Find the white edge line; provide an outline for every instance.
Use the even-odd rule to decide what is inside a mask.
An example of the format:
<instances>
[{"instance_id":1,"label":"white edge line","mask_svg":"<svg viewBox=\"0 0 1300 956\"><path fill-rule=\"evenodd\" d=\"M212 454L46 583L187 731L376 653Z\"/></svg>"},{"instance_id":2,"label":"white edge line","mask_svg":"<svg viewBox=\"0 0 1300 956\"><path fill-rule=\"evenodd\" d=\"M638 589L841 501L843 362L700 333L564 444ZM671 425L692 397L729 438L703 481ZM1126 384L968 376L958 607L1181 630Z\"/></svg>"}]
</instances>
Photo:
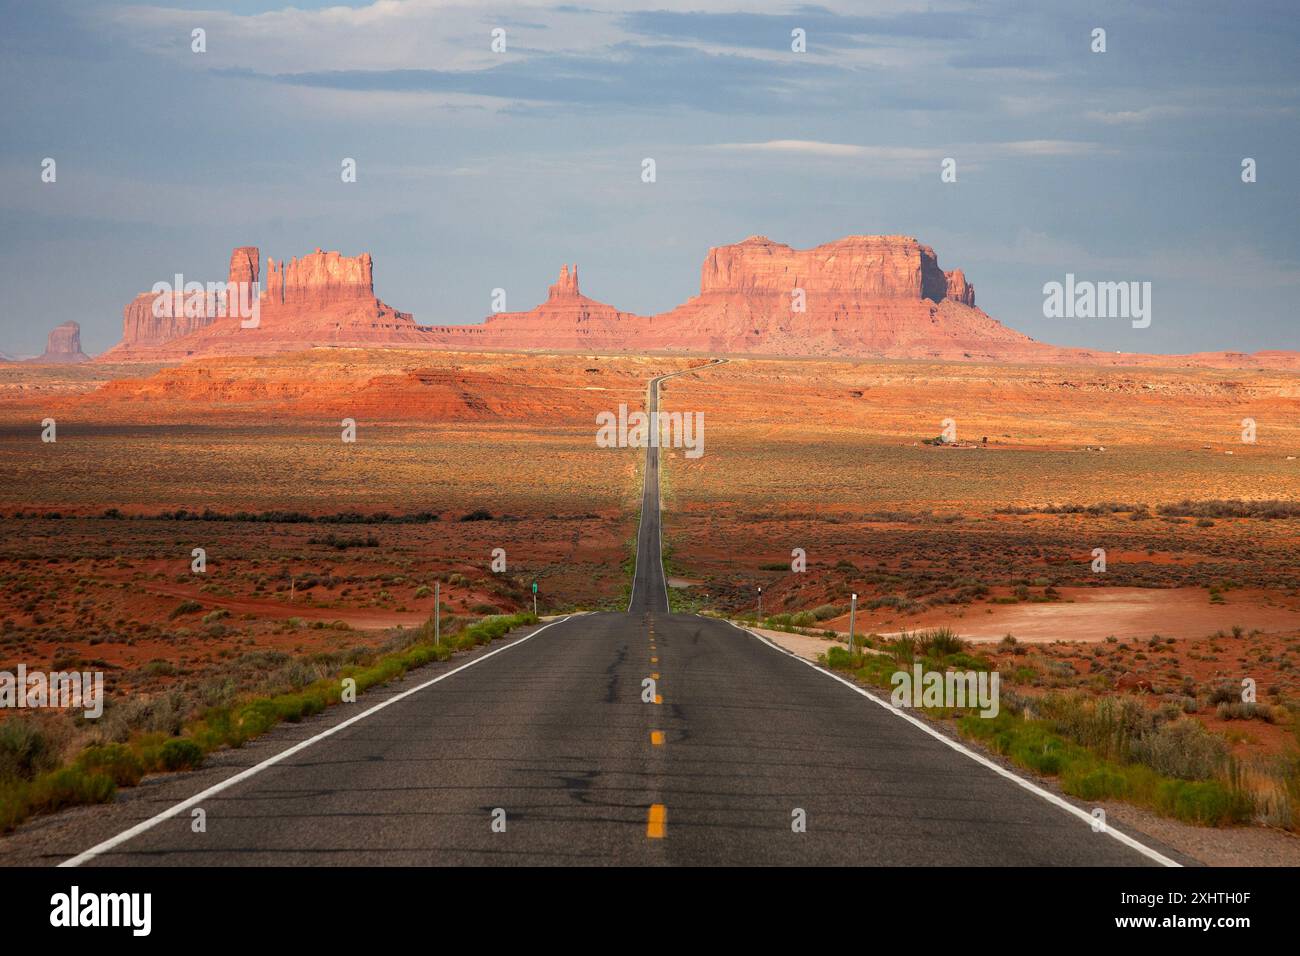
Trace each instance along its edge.
<instances>
[{"instance_id":1,"label":"white edge line","mask_svg":"<svg viewBox=\"0 0 1300 956\"><path fill-rule=\"evenodd\" d=\"M210 787L193 796L59 864L58 867L77 867L126 842L222 791L249 778L292 755L397 702L504 651L522 644L549 628L568 620L572 615L545 625L519 639L480 656L447 672L374 705L368 709Z\"/></svg>"},{"instance_id":2,"label":"white edge line","mask_svg":"<svg viewBox=\"0 0 1300 956\"><path fill-rule=\"evenodd\" d=\"M732 626L780 652L843 684L888 711L915 726L952 749L962 754L1085 822L1091 827L1096 822L1091 815L1068 801L1022 777L932 728L928 724L885 701L849 680L787 650L755 632L727 620ZM1165 867L1183 867L1179 863L1106 824L1102 832Z\"/></svg>"}]
</instances>

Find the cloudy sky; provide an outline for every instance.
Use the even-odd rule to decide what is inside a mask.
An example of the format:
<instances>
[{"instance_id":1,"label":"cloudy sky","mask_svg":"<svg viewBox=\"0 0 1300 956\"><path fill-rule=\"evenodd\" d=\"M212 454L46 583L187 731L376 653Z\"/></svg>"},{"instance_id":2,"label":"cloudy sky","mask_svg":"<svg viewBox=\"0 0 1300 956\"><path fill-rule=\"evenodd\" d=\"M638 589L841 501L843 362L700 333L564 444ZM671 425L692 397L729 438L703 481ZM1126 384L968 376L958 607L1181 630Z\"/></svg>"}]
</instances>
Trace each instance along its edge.
<instances>
[{"instance_id":1,"label":"cloudy sky","mask_svg":"<svg viewBox=\"0 0 1300 956\"><path fill-rule=\"evenodd\" d=\"M563 262L578 262L586 294L643 315L667 309L696 293L706 248L760 234L803 248L855 233L907 233L936 248L942 267L964 269L987 313L1050 343L1153 352L1300 347L1300 187L1300 22L1290 1L1129 4L1041 0L863 1L817 5L699 0L559 4L384 0L342 3L178 0L165 4L0 0L2 266L1 351L38 354L52 325L79 320L87 352L103 351L120 337L122 305L177 271L198 280L222 279L231 248L251 244L280 259L322 248L374 254L378 295L426 324L480 321L501 286L512 310L535 306ZM1152 326L1137 330L1126 320L1044 319L1042 286L1070 272L1082 279L1152 282ZM1257 160L1258 183L1241 182L1242 158ZM957 183L940 182L943 158L957 160ZM41 183L43 158L57 160L57 182ZM356 159L357 183L341 182L342 159ZM657 183L640 181L643 158L656 160ZM1090 52L1095 27L1106 29L1106 53ZM806 30L807 52L791 52L793 29ZM206 53L191 52L193 29L206 30ZM491 51L493 29L505 29L506 52Z\"/></svg>"}]
</instances>

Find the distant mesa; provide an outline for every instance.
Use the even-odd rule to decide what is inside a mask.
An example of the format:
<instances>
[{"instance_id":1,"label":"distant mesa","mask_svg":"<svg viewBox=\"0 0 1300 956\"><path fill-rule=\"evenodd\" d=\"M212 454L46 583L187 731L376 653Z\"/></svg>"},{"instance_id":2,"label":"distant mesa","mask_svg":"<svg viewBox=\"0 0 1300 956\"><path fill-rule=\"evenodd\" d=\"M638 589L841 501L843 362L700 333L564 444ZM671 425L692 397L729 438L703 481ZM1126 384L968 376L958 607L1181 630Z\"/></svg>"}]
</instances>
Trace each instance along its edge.
<instances>
[{"instance_id":1,"label":"distant mesa","mask_svg":"<svg viewBox=\"0 0 1300 956\"><path fill-rule=\"evenodd\" d=\"M218 354L256 354L299 350L328 345L418 345L421 337L411 315L389 307L373 295L373 262L368 252L352 258L320 250L288 261L266 258L266 280L260 292L255 322L231 308L224 310L203 307L196 297L176 290L159 294L143 291L123 308L123 341L96 359L105 362L157 361ZM234 249L225 280L233 290L240 283L257 283L261 277L259 248L248 246Z\"/></svg>"},{"instance_id":2,"label":"distant mesa","mask_svg":"<svg viewBox=\"0 0 1300 956\"><path fill-rule=\"evenodd\" d=\"M265 354L326 346L559 351L660 352L1058 364L1149 365L1300 368L1300 352L1274 352L1152 356L1062 348L1039 342L996 321L976 306L975 289L961 269L943 270L933 249L906 235L853 235L802 251L760 235L708 250L701 271L699 293L671 310L650 317L623 311L581 293L577 266L563 266L545 301L529 311L493 314L476 324L417 325L412 315L391 308L375 296L371 255L348 256L319 250L284 263L268 257L257 325L249 329L237 318L198 315L177 298L167 318L156 318L153 293L142 293L124 308L123 340L98 361L155 361L224 354ZM233 250L227 274L229 282L256 282L261 275L259 249L249 246Z\"/></svg>"},{"instance_id":3,"label":"distant mesa","mask_svg":"<svg viewBox=\"0 0 1300 956\"><path fill-rule=\"evenodd\" d=\"M80 337L80 324L75 321L67 321L57 326L49 333L45 352L37 358L29 360L34 363L51 364L71 364L91 361L90 357L82 352Z\"/></svg>"}]
</instances>

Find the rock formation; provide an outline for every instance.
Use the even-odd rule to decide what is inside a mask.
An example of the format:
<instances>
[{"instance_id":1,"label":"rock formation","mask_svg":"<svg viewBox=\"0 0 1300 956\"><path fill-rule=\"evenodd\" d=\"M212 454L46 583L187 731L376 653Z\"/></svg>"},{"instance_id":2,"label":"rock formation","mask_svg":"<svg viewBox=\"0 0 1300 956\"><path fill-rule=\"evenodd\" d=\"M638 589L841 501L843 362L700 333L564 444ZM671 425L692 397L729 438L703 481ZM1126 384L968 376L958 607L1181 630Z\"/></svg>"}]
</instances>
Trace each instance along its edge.
<instances>
[{"instance_id":1,"label":"rock formation","mask_svg":"<svg viewBox=\"0 0 1300 956\"><path fill-rule=\"evenodd\" d=\"M259 248L251 246L237 248L232 252L228 272L228 283L233 284L243 282L252 284L258 282L259 276Z\"/></svg>"},{"instance_id":2,"label":"rock formation","mask_svg":"<svg viewBox=\"0 0 1300 956\"><path fill-rule=\"evenodd\" d=\"M394 310L374 297L372 260L368 252L354 258L317 249L312 253L286 262L267 257L266 286L260 290L256 312L235 307L241 302L235 290L252 287L260 278L260 249L249 246L234 249L228 269L226 307L208 305L196 316L191 297L173 290L169 309L164 298L159 309L163 317L155 316L155 293L142 293L124 309L123 341L99 358L104 361L166 361L207 354L249 354L299 350L329 344L374 345L402 343L420 335L411 315ZM244 293L242 306L252 306L251 294Z\"/></svg>"},{"instance_id":3,"label":"rock formation","mask_svg":"<svg viewBox=\"0 0 1300 956\"><path fill-rule=\"evenodd\" d=\"M425 327L431 345L454 346L463 341L470 347L511 348L546 348L566 350L634 348L642 337L647 318L620 311L580 293L577 264L570 271L567 265L563 266L556 283L550 286L546 302L527 312L505 312L489 316L482 325Z\"/></svg>"},{"instance_id":4,"label":"rock formation","mask_svg":"<svg viewBox=\"0 0 1300 956\"><path fill-rule=\"evenodd\" d=\"M943 272L932 249L908 236L851 236L804 251L759 236L708 251L702 270L700 294L654 320L656 327L671 326L678 341L693 342L705 350L815 355L854 355L891 358L988 359L1014 353L1031 354L1043 348L1029 338L1004 327L974 307L974 291L960 271Z\"/></svg>"},{"instance_id":5,"label":"rock formation","mask_svg":"<svg viewBox=\"0 0 1300 956\"><path fill-rule=\"evenodd\" d=\"M671 311L648 318L623 312L580 294L577 268L563 267L545 302L529 312L497 314L474 326L441 326L430 329L433 344L442 347L677 351L963 359L991 359L1003 354L1030 356L1048 348L1002 326L974 307L974 291L961 271L943 272L933 251L909 236L853 236L807 250L798 250L757 235L736 244L710 249L701 268L700 293Z\"/></svg>"},{"instance_id":6,"label":"rock formation","mask_svg":"<svg viewBox=\"0 0 1300 956\"><path fill-rule=\"evenodd\" d=\"M48 334L46 351L38 358L31 361L40 363L57 364L65 364L85 362L91 359L81 351L80 326L76 321L68 321L57 326Z\"/></svg>"},{"instance_id":7,"label":"rock formation","mask_svg":"<svg viewBox=\"0 0 1300 956\"><path fill-rule=\"evenodd\" d=\"M125 308L123 342L99 358L104 361L165 361L205 355L260 354L333 346L560 351L651 351L1038 363L1300 368L1300 353L1207 353L1190 356L1147 356L1062 348L1040 343L997 322L975 306L975 291L960 268L944 272L933 249L911 237L854 235L802 251L760 236L709 250L702 265L699 293L668 312L648 317L625 312L581 294L577 266L563 266L545 301L529 311L493 314L479 324L423 326L375 297L371 255L348 257L320 250L286 262L268 258L257 320L250 322L238 316L186 315L185 308L173 308L173 317L154 318L152 293L142 294ZM240 247L232 253L228 274L230 283L255 283L261 274L257 247Z\"/></svg>"}]
</instances>

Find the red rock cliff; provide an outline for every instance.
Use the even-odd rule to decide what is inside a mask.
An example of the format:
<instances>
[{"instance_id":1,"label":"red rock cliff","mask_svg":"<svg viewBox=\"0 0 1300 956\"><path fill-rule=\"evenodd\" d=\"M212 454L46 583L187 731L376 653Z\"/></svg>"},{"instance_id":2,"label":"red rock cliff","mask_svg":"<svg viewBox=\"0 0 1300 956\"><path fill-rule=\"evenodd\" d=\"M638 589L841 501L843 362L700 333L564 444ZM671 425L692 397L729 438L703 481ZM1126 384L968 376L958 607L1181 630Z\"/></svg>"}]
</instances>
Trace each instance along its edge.
<instances>
[{"instance_id":1,"label":"red rock cliff","mask_svg":"<svg viewBox=\"0 0 1300 956\"><path fill-rule=\"evenodd\" d=\"M267 279L267 297L270 303L288 306L309 307L332 306L342 302L374 300L372 258L368 252L356 257L344 257L337 251L325 252L318 248L311 254L278 263L268 256Z\"/></svg>"}]
</instances>

